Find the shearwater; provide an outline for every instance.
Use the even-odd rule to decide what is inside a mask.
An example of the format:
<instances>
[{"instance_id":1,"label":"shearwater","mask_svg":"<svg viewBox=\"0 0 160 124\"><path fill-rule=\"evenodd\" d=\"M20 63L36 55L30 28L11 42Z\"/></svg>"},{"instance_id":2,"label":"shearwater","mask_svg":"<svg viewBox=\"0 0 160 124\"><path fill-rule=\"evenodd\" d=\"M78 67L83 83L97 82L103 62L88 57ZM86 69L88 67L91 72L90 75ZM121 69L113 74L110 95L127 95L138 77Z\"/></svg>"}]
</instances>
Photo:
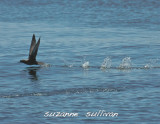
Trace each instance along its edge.
<instances>
[{"instance_id":1,"label":"shearwater","mask_svg":"<svg viewBox=\"0 0 160 124\"><path fill-rule=\"evenodd\" d=\"M21 60L19 61L28 65L43 65L44 63L36 61L36 58L38 50L40 43L40 37L37 43L36 42L35 34L33 34L31 43L30 48L28 60Z\"/></svg>"}]
</instances>

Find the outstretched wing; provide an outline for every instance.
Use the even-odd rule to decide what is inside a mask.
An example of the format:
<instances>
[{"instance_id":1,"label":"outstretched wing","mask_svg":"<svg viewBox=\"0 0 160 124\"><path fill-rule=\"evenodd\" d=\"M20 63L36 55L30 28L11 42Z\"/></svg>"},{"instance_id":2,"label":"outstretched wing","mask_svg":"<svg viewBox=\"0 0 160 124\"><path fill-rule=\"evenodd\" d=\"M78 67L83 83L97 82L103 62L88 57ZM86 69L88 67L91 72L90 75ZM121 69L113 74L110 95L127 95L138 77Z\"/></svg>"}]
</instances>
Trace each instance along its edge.
<instances>
[{"instance_id":1,"label":"outstretched wing","mask_svg":"<svg viewBox=\"0 0 160 124\"><path fill-rule=\"evenodd\" d=\"M34 48L36 44L36 39L34 34L33 34L31 43L30 48L29 55L29 59L31 55Z\"/></svg>"},{"instance_id":2,"label":"outstretched wing","mask_svg":"<svg viewBox=\"0 0 160 124\"><path fill-rule=\"evenodd\" d=\"M36 57L38 50L40 42L40 37L37 43L34 47L29 57L29 60L34 61L36 61Z\"/></svg>"}]
</instances>

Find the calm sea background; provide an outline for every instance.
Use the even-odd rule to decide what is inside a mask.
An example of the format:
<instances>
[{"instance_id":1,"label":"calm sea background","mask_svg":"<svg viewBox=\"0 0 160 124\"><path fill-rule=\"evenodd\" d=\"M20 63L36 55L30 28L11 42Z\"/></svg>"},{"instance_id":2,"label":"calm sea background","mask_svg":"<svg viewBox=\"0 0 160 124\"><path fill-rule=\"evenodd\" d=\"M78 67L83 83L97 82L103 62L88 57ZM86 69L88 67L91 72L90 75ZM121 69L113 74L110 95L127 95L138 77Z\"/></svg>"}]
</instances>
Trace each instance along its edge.
<instances>
[{"instance_id":1,"label":"calm sea background","mask_svg":"<svg viewBox=\"0 0 160 124\"><path fill-rule=\"evenodd\" d=\"M63 123L67 124L76 123L105 123L136 123L134 124L143 123L153 123L157 124L160 120L160 0L43 0L1 0L0 3L0 123L3 124L46 124ZM36 38L41 37L41 42L36 60L47 63L43 66L30 66L19 62L19 60L28 58L30 44L33 33L36 35ZM94 113L100 110L108 112L118 113L118 117L86 117L86 113L90 112ZM55 112L78 113L78 117L46 117L43 115L47 112L53 113ZM88 63L90 65L82 68L82 65Z\"/></svg>"}]
</instances>

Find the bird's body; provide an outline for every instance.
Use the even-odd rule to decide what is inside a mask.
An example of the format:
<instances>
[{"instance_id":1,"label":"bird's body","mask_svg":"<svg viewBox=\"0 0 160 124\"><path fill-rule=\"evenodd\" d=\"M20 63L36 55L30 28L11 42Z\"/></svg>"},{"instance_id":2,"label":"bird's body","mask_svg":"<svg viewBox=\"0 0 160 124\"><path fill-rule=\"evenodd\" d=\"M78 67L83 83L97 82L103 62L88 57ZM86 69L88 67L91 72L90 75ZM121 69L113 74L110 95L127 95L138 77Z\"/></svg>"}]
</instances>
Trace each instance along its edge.
<instances>
[{"instance_id":1,"label":"bird's body","mask_svg":"<svg viewBox=\"0 0 160 124\"><path fill-rule=\"evenodd\" d=\"M20 60L20 62L30 65L38 65L38 62L36 61L30 61L29 59L27 60Z\"/></svg>"},{"instance_id":2,"label":"bird's body","mask_svg":"<svg viewBox=\"0 0 160 124\"><path fill-rule=\"evenodd\" d=\"M37 43L36 42L36 41L34 33L32 39L29 53L29 56L28 60L21 60L19 61L28 65L42 65L45 64L41 62L37 62L36 59L37 54L40 42L40 37Z\"/></svg>"}]
</instances>

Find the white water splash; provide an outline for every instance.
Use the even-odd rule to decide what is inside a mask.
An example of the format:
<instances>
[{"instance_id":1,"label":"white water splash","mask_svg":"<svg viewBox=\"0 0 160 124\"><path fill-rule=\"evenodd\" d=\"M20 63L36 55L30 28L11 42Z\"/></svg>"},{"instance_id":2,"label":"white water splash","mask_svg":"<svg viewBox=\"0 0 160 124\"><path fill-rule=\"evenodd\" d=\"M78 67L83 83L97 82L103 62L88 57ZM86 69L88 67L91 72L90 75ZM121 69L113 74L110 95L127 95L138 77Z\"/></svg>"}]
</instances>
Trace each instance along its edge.
<instances>
[{"instance_id":1,"label":"white water splash","mask_svg":"<svg viewBox=\"0 0 160 124\"><path fill-rule=\"evenodd\" d=\"M108 57L107 58L106 57L101 65L101 68L99 69L103 69L110 68L112 63L111 59Z\"/></svg>"},{"instance_id":2,"label":"white water splash","mask_svg":"<svg viewBox=\"0 0 160 124\"><path fill-rule=\"evenodd\" d=\"M51 67L51 65L46 63L42 65L40 66L42 67Z\"/></svg>"},{"instance_id":3,"label":"white water splash","mask_svg":"<svg viewBox=\"0 0 160 124\"><path fill-rule=\"evenodd\" d=\"M68 61L64 60L63 61L66 67L72 68L74 65L74 63L69 63Z\"/></svg>"},{"instance_id":4,"label":"white water splash","mask_svg":"<svg viewBox=\"0 0 160 124\"><path fill-rule=\"evenodd\" d=\"M122 62L119 67L120 68L124 69L128 69L131 68L132 63L131 62L131 58L129 57L125 57L122 61Z\"/></svg>"},{"instance_id":5,"label":"white water splash","mask_svg":"<svg viewBox=\"0 0 160 124\"><path fill-rule=\"evenodd\" d=\"M82 66L84 69L90 68L89 67L89 61L87 61L83 63Z\"/></svg>"},{"instance_id":6,"label":"white water splash","mask_svg":"<svg viewBox=\"0 0 160 124\"><path fill-rule=\"evenodd\" d=\"M144 66L146 69L155 67L159 67L158 61L160 60L158 59L150 59L150 62L148 63Z\"/></svg>"},{"instance_id":7,"label":"white water splash","mask_svg":"<svg viewBox=\"0 0 160 124\"><path fill-rule=\"evenodd\" d=\"M154 67L149 63L145 65L144 68L148 69Z\"/></svg>"},{"instance_id":8,"label":"white water splash","mask_svg":"<svg viewBox=\"0 0 160 124\"><path fill-rule=\"evenodd\" d=\"M72 68L74 65L74 63L73 63L66 65L67 67Z\"/></svg>"}]
</instances>

